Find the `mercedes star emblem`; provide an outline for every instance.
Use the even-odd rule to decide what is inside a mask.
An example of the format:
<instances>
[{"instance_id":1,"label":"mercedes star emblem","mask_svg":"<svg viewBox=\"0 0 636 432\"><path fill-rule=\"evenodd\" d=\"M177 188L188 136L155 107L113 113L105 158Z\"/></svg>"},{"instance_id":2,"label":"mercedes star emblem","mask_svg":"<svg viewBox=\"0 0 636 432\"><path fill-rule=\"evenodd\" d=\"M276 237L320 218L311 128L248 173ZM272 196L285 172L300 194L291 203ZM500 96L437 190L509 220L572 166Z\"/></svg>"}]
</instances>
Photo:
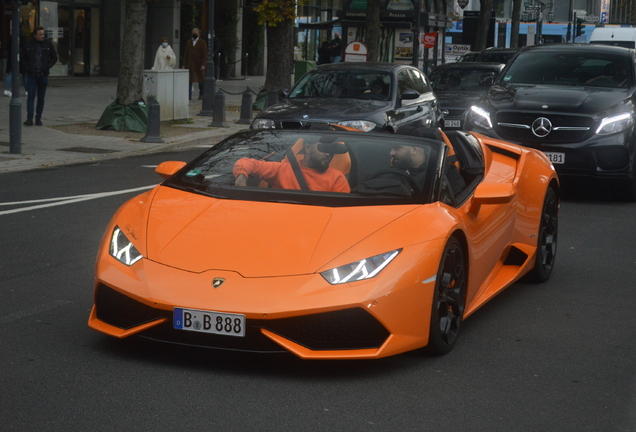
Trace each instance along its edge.
<instances>
[{"instance_id":1,"label":"mercedes star emblem","mask_svg":"<svg viewBox=\"0 0 636 432\"><path fill-rule=\"evenodd\" d=\"M534 135L540 138L542 138L546 136L550 133L552 129L552 125L549 119L542 117L538 117L533 123L531 128Z\"/></svg>"},{"instance_id":2,"label":"mercedes star emblem","mask_svg":"<svg viewBox=\"0 0 636 432\"><path fill-rule=\"evenodd\" d=\"M305 115L302 116L303 119L308 119L309 117L309 116L305 114Z\"/></svg>"},{"instance_id":3,"label":"mercedes star emblem","mask_svg":"<svg viewBox=\"0 0 636 432\"><path fill-rule=\"evenodd\" d=\"M214 278L212 282L212 285L215 289L221 286L225 281L225 279L223 278Z\"/></svg>"}]
</instances>

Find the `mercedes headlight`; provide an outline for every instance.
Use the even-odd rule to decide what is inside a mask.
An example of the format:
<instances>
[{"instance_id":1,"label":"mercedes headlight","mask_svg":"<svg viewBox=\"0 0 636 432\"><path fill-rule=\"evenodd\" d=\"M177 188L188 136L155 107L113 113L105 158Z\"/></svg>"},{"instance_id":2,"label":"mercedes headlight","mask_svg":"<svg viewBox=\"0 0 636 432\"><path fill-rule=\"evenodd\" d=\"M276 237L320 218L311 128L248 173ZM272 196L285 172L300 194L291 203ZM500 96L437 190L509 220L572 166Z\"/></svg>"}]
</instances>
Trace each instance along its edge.
<instances>
[{"instance_id":1,"label":"mercedes headlight","mask_svg":"<svg viewBox=\"0 0 636 432\"><path fill-rule=\"evenodd\" d=\"M480 126L488 129L492 129L492 124L489 113L481 108L477 106L472 106L470 109L468 114L470 121Z\"/></svg>"},{"instance_id":2,"label":"mercedes headlight","mask_svg":"<svg viewBox=\"0 0 636 432\"><path fill-rule=\"evenodd\" d=\"M624 113L622 114L606 118L602 120L600 125L596 131L596 134L603 135L611 134L623 131L623 130L627 129L633 125L633 119L630 113Z\"/></svg>"},{"instance_id":3,"label":"mercedes headlight","mask_svg":"<svg viewBox=\"0 0 636 432\"><path fill-rule=\"evenodd\" d=\"M269 119L261 118L257 118L252 122L251 127L252 129L256 130L271 129L275 129L275 124L273 120Z\"/></svg>"},{"instance_id":4,"label":"mercedes headlight","mask_svg":"<svg viewBox=\"0 0 636 432\"><path fill-rule=\"evenodd\" d=\"M393 260L403 249L398 249L355 262L320 273L329 283L333 285L373 278Z\"/></svg>"},{"instance_id":5,"label":"mercedes headlight","mask_svg":"<svg viewBox=\"0 0 636 432\"><path fill-rule=\"evenodd\" d=\"M337 123L339 125L354 128L366 132L373 130L377 125L376 123L370 121L360 120L351 120L349 121L341 121Z\"/></svg>"},{"instance_id":6,"label":"mercedes headlight","mask_svg":"<svg viewBox=\"0 0 636 432\"><path fill-rule=\"evenodd\" d=\"M133 245L119 227L116 226L112 234L109 253L116 259L125 265L130 266L141 259L143 257Z\"/></svg>"}]
</instances>

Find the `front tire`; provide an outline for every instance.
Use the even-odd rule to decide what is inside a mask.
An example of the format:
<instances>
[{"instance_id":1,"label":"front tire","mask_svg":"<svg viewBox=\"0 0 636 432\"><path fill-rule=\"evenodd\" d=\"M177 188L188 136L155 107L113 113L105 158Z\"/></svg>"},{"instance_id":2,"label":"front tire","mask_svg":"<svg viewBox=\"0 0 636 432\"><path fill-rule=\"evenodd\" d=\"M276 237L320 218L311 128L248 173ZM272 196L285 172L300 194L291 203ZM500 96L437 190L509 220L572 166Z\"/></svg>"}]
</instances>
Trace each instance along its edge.
<instances>
[{"instance_id":1,"label":"front tire","mask_svg":"<svg viewBox=\"0 0 636 432\"><path fill-rule=\"evenodd\" d=\"M559 203L555 190L551 187L547 190L541 215L539 230L537 235L538 239L535 266L528 274L529 279L534 282L541 283L546 282L550 277L554 266L557 247L558 233L558 217Z\"/></svg>"},{"instance_id":2,"label":"front tire","mask_svg":"<svg viewBox=\"0 0 636 432\"><path fill-rule=\"evenodd\" d=\"M451 237L444 249L438 270L432 308L429 337L427 349L431 354L438 355L446 354L453 348L461 326L465 306L467 275L467 269L465 253L460 243L455 237Z\"/></svg>"}]
</instances>

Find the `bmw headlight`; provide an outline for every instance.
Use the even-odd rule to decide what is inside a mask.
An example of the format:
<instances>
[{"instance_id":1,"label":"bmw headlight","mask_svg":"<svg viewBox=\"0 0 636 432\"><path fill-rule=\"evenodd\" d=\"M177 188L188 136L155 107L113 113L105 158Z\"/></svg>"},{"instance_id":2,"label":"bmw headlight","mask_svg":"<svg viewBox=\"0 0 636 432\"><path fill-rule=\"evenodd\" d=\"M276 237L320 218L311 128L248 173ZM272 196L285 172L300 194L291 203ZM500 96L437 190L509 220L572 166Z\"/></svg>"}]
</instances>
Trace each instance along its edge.
<instances>
[{"instance_id":1,"label":"bmw headlight","mask_svg":"<svg viewBox=\"0 0 636 432\"><path fill-rule=\"evenodd\" d=\"M273 120L262 118L257 118L252 122L251 127L252 129L256 130L271 129L275 129L275 124Z\"/></svg>"},{"instance_id":2,"label":"bmw headlight","mask_svg":"<svg viewBox=\"0 0 636 432\"><path fill-rule=\"evenodd\" d=\"M110 249L109 251L110 255L125 265L130 266L141 259L143 257L128 239L118 226L116 226L113 232L111 239Z\"/></svg>"},{"instance_id":3,"label":"bmw headlight","mask_svg":"<svg viewBox=\"0 0 636 432\"><path fill-rule=\"evenodd\" d=\"M339 125L353 128L361 130L367 132L372 130L378 125L375 123L370 121L360 120L352 120L348 121L341 121L337 123Z\"/></svg>"},{"instance_id":4,"label":"bmw headlight","mask_svg":"<svg viewBox=\"0 0 636 432\"><path fill-rule=\"evenodd\" d=\"M361 280L373 278L393 260L403 249L398 249L355 262L320 273L329 283L333 285L346 283Z\"/></svg>"},{"instance_id":5,"label":"bmw headlight","mask_svg":"<svg viewBox=\"0 0 636 432\"><path fill-rule=\"evenodd\" d=\"M600 125L596 131L596 134L603 135L611 134L623 131L623 130L627 129L633 125L633 119L630 113L625 113L618 115L614 116L603 119Z\"/></svg>"},{"instance_id":6,"label":"bmw headlight","mask_svg":"<svg viewBox=\"0 0 636 432\"><path fill-rule=\"evenodd\" d=\"M489 113L481 108L477 106L472 106L469 111L468 116L470 121L480 126L488 129L492 129L492 124Z\"/></svg>"}]
</instances>

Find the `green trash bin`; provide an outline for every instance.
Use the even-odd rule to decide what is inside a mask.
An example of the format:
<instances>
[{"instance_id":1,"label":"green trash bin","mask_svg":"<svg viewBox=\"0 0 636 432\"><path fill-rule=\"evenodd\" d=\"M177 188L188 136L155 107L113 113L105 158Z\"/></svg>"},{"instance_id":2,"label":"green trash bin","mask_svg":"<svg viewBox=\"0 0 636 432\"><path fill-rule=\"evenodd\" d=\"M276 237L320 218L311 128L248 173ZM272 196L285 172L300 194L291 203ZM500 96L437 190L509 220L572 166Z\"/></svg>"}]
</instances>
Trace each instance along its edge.
<instances>
[{"instance_id":1,"label":"green trash bin","mask_svg":"<svg viewBox=\"0 0 636 432\"><path fill-rule=\"evenodd\" d=\"M316 61L300 60L295 60L295 67L294 71L295 77L295 82L297 82L303 75L311 70L316 67Z\"/></svg>"}]
</instances>

